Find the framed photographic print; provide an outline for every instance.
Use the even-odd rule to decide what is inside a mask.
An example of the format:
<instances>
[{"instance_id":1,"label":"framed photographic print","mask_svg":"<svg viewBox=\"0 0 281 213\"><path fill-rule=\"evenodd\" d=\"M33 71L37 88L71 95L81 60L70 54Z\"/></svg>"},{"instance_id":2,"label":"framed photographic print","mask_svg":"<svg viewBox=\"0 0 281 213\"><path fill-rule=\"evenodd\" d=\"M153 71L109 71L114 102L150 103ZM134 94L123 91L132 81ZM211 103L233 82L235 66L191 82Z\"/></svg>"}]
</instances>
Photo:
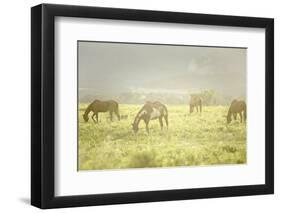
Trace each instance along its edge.
<instances>
[{"instance_id":1,"label":"framed photographic print","mask_svg":"<svg viewBox=\"0 0 281 213\"><path fill-rule=\"evenodd\" d=\"M32 92L31 187L31 204L41 208L51 208L98 205L177 200L265 194L273 194L274 187L274 20L269 18L246 17L108 8L43 4L31 8L31 88Z\"/></svg>"}]
</instances>

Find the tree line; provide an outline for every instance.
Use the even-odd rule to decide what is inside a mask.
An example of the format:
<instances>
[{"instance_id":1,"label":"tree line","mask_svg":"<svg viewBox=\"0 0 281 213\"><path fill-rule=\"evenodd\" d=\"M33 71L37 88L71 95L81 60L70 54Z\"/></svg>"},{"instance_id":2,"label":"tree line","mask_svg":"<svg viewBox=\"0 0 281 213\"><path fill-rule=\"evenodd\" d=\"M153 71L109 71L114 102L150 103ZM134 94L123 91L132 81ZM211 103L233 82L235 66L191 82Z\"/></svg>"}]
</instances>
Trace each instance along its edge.
<instances>
[{"instance_id":1,"label":"tree line","mask_svg":"<svg viewBox=\"0 0 281 213\"><path fill-rule=\"evenodd\" d=\"M91 102L96 99L102 100L106 100L113 99L120 103L127 104L142 104L148 101L159 101L163 103L174 105L178 105L185 104L189 103L190 97L193 95L199 96L202 99L203 105L209 106L216 105L228 105L234 97L235 98L243 99L246 100L244 96L233 97L233 96L223 94L217 91L210 89L205 89L207 90L202 90L195 93L194 92L178 93L153 92L124 92L117 95L107 94L79 94L79 103L87 103Z\"/></svg>"}]
</instances>

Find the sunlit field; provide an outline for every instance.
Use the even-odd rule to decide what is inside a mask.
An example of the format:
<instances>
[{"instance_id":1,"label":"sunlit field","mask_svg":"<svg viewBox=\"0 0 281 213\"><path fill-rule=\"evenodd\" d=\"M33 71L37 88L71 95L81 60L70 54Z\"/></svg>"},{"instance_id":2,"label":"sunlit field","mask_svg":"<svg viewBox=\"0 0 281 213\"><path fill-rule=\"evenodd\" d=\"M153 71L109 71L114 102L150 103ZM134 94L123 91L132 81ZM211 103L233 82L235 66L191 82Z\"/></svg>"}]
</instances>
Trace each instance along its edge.
<instances>
[{"instance_id":1,"label":"sunlit field","mask_svg":"<svg viewBox=\"0 0 281 213\"><path fill-rule=\"evenodd\" d=\"M169 116L169 126L168 130L165 125L161 132L159 120L152 120L150 123L150 133L146 133L144 123L140 122L140 131L135 135L132 130L132 123L136 114L142 106L140 105L129 105L119 104L120 116L128 117L119 121L115 117L112 123L109 118L109 113L99 113L100 123L95 124L90 117L89 122L84 122L82 116L87 104L79 104L79 134L78 155L79 170L97 170L110 169L133 168L161 167L190 166L225 164L241 164L246 163L246 124L238 121L233 121L227 125L226 122L227 106L215 106L203 107L202 114L194 112L190 115L188 105L173 106L167 105Z\"/></svg>"}]
</instances>

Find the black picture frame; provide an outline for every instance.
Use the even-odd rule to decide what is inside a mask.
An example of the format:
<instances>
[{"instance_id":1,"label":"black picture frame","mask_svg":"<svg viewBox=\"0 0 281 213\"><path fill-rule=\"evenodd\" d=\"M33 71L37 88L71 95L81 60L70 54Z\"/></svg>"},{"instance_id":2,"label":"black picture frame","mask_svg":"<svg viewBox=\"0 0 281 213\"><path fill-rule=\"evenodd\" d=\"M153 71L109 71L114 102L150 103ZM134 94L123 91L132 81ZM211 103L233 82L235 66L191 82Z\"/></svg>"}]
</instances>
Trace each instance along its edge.
<instances>
[{"instance_id":1,"label":"black picture frame","mask_svg":"<svg viewBox=\"0 0 281 213\"><path fill-rule=\"evenodd\" d=\"M176 200L204 198L215 198L220 197L270 194L274 193L274 20L270 18L264 18L233 16L155 11L79 6L56 5L50 4L42 4L31 8L31 204L37 207L45 209L50 208L70 207L114 204L148 202ZM264 28L266 33L265 64L266 115L265 142L265 184L260 185L230 186L209 188L187 189L121 193L65 196L56 197L54 194L55 185L54 154L55 148L54 144L55 128L55 87L54 82L55 74L54 61L55 57L54 30L54 21L57 16L69 17L94 18L138 21L191 24L229 26L260 28Z\"/></svg>"}]
</instances>

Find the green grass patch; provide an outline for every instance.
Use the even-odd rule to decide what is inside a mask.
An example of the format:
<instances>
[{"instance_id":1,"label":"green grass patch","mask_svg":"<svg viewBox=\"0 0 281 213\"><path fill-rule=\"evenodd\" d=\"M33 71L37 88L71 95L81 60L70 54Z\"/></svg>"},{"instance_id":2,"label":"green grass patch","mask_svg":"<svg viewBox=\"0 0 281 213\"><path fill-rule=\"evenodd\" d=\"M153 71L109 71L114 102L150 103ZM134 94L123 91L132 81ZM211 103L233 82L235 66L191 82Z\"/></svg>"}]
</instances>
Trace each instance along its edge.
<instances>
[{"instance_id":1,"label":"green grass patch","mask_svg":"<svg viewBox=\"0 0 281 213\"><path fill-rule=\"evenodd\" d=\"M150 122L150 134L146 134L144 122L140 122L140 131L136 134L133 133L131 124L141 105L129 105L119 104L120 115L128 115L128 118L120 121L115 120L111 123L108 113L99 113L100 123L96 124L90 119L89 122L84 122L82 115L86 107L86 104L79 104L79 145L78 154L79 170L95 170L110 169L133 168L164 167L208 165L225 164L241 164L246 163L246 124L235 121L228 125L226 123L226 119L227 107L221 106L215 106L203 107L203 114L197 113L189 114L189 108L186 106L168 106L169 118L169 129L164 128L162 132L158 120L154 120Z\"/></svg>"}]
</instances>

